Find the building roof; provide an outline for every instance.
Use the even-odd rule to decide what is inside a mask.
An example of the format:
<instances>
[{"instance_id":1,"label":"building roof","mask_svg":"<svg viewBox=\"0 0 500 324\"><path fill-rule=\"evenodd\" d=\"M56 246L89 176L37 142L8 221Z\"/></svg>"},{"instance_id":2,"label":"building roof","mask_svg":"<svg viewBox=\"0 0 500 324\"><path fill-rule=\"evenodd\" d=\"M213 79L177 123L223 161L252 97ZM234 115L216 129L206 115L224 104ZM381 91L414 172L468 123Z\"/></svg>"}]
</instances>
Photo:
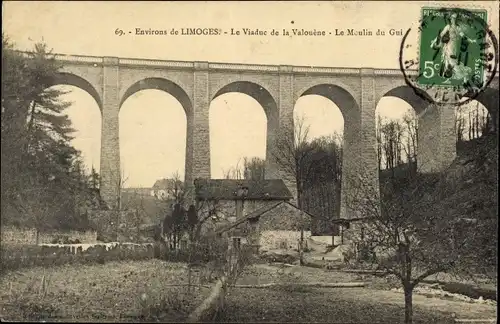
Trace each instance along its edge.
<instances>
[{"instance_id":1,"label":"building roof","mask_svg":"<svg viewBox=\"0 0 500 324\"><path fill-rule=\"evenodd\" d=\"M298 210L301 210L299 207L292 203L288 201L285 202L285 203ZM317 218L317 217L310 213L304 210L301 211L304 213L309 216L313 218Z\"/></svg>"},{"instance_id":2,"label":"building roof","mask_svg":"<svg viewBox=\"0 0 500 324\"><path fill-rule=\"evenodd\" d=\"M279 201L272 204L265 206L254 211L236 220L236 221L221 227L215 233L219 234L223 233L239 225L248 220L259 217L277 207L284 204L289 205L295 209L300 210L297 206L287 201ZM303 212L311 217L315 216L304 211Z\"/></svg>"},{"instance_id":3,"label":"building roof","mask_svg":"<svg viewBox=\"0 0 500 324\"><path fill-rule=\"evenodd\" d=\"M195 182L196 198L200 200L234 200L238 199L237 194L238 190L242 188L247 188L248 192L244 198L246 200L289 200L293 198L291 193L281 179L263 180L246 180L224 179L196 179Z\"/></svg>"},{"instance_id":4,"label":"building roof","mask_svg":"<svg viewBox=\"0 0 500 324\"><path fill-rule=\"evenodd\" d=\"M346 226L351 223L356 222L370 221L374 219L374 217L360 217L356 218L341 218L330 220L332 224L338 224L344 226Z\"/></svg>"},{"instance_id":5,"label":"building roof","mask_svg":"<svg viewBox=\"0 0 500 324\"><path fill-rule=\"evenodd\" d=\"M279 201L272 204L265 206L254 211L240 218L235 221L223 226L216 231L216 234L221 234L241 224L250 219L258 217L267 212L273 209L279 205L283 204L283 202Z\"/></svg>"}]
</instances>

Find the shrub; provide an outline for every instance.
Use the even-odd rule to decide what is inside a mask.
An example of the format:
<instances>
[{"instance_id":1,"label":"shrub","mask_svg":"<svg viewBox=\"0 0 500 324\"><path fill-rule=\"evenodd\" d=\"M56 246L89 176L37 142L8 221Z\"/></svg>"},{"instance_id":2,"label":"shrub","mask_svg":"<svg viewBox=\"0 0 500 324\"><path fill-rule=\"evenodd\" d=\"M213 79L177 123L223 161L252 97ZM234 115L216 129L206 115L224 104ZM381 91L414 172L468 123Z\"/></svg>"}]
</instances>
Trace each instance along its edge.
<instances>
[{"instance_id":1,"label":"shrub","mask_svg":"<svg viewBox=\"0 0 500 324\"><path fill-rule=\"evenodd\" d=\"M282 263L292 264L295 263L298 259L298 257L294 255L288 254L267 253L260 255L260 258L270 263L277 263L275 262Z\"/></svg>"},{"instance_id":2,"label":"shrub","mask_svg":"<svg viewBox=\"0 0 500 324\"><path fill-rule=\"evenodd\" d=\"M80 240L76 239L72 239L67 235L58 235L50 241L53 244L79 244L81 243Z\"/></svg>"},{"instance_id":3,"label":"shrub","mask_svg":"<svg viewBox=\"0 0 500 324\"><path fill-rule=\"evenodd\" d=\"M182 262L194 264L204 264L220 258L227 248L227 245L221 243L221 240L215 240L209 236L202 236L196 243L194 247L190 247L187 249L171 249L164 243L160 242L154 243L154 254L156 258L171 262ZM191 254L190 249L192 249Z\"/></svg>"},{"instance_id":4,"label":"shrub","mask_svg":"<svg viewBox=\"0 0 500 324\"><path fill-rule=\"evenodd\" d=\"M119 244L107 249L102 245L91 246L85 252L80 246L78 249L74 246L39 246L35 245L21 246L9 246L3 245L0 247L1 257L1 271L12 270L35 266L42 266L46 267L62 265L67 263L88 264L98 263L103 264L110 261L127 260L141 260L153 258L153 247L149 245L141 245Z\"/></svg>"}]
</instances>

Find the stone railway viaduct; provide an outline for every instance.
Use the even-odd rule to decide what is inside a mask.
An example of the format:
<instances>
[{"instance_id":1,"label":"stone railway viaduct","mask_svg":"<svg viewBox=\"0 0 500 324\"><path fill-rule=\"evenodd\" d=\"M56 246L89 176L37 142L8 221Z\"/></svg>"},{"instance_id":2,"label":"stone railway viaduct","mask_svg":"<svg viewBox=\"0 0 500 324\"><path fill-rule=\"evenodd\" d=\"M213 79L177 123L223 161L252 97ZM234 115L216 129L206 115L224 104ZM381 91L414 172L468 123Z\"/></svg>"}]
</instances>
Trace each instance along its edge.
<instances>
[{"instance_id":1,"label":"stone railway viaduct","mask_svg":"<svg viewBox=\"0 0 500 324\"><path fill-rule=\"evenodd\" d=\"M328 98L340 108L344 118L344 136L345 140L343 179L357 175L362 168L374 185L378 183L375 111L377 104L383 96L399 97L409 103L419 116L418 157L419 169L428 172L441 169L455 159L455 107L430 105L419 97L406 84L400 70L365 68L345 68L240 64L156 60L109 57L99 57L55 54L55 58L63 64L59 78L55 83L76 86L91 94L101 110L102 122L100 174L101 174L101 195L111 209L118 202L120 174L119 127L119 113L122 103L135 92L146 89L158 89L168 92L182 104L187 117L187 133L185 175L186 183L191 183L196 178L210 178L209 105L214 98L228 92L237 92L249 95L260 103L267 115L267 140L266 157L268 161L266 178L279 178L280 171L271 160L275 137L293 128L293 110L296 102L301 96L315 94ZM476 99L487 108L498 124L498 77L495 77L489 88ZM342 213L345 213L345 196L349 187L342 183Z\"/></svg>"}]
</instances>

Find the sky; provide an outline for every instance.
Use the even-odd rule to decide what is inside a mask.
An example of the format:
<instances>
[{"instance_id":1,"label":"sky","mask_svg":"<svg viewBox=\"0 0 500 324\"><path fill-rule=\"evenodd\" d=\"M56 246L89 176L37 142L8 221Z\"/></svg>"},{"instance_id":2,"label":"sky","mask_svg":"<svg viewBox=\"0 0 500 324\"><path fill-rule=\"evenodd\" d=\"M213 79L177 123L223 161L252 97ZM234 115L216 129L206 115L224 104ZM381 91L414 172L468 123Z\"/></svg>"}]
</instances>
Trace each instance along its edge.
<instances>
[{"instance_id":1,"label":"sky","mask_svg":"<svg viewBox=\"0 0 500 324\"><path fill-rule=\"evenodd\" d=\"M246 28L266 30L288 28L330 30L351 28L377 30L405 30L418 24L420 8L427 5L438 6L437 2L380 1L366 2L168 2L92 2L8 1L2 3L3 30L20 49L31 49L35 42L43 40L55 53L194 61L346 67L398 68L398 52L402 36L341 37L337 36L314 37L262 36L139 36L132 34L117 36L116 29L134 32L136 28L170 30L174 28L221 28L226 30ZM120 110L120 150L122 170L127 179L126 187L150 187L158 179L168 177L177 172L184 177L186 118L180 103L169 94L156 90L144 90L134 94L125 101ZM234 166L245 157L257 156L265 159L266 118L262 108L254 99L243 94L229 93L212 100L209 111L212 178L221 178L225 170ZM81 150L86 165L99 170L101 121L99 109L93 98L80 88L68 87L72 92L61 99L74 103L67 111L76 130L73 145ZM295 103L294 114L303 116L310 127L311 138L343 132L343 118L337 106L327 99L313 95L302 97ZM397 98L385 97L377 104L377 113L389 118L399 118L412 108L407 103ZM488 9L490 26L498 26L498 1L454 2L463 7L482 7ZM498 28L493 30L498 37Z\"/></svg>"}]
</instances>

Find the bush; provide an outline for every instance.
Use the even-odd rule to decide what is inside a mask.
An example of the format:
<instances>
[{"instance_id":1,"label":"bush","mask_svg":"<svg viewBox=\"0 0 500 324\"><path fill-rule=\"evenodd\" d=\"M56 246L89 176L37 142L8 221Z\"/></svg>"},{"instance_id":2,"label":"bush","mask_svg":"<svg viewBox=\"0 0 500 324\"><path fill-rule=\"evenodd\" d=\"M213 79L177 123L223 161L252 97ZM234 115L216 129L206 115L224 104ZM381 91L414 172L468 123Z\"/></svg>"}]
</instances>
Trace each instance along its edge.
<instances>
[{"instance_id":1,"label":"bush","mask_svg":"<svg viewBox=\"0 0 500 324\"><path fill-rule=\"evenodd\" d=\"M276 263L274 262L283 263L292 264L298 261L298 257L294 255L288 254L267 253L260 255L261 259L266 261L270 263Z\"/></svg>"},{"instance_id":2,"label":"bush","mask_svg":"<svg viewBox=\"0 0 500 324\"><path fill-rule=\"evenodd\" d=\"M67 263L88 264L92 264L96 263L103 264L110 261L127 260L141 260L153 258L153 247L149 245L118 244L118 245L107 248L103 245L90 246L85 252L81 247L77 248L74 246L39 246L35 245L19 246L9 246L2 245L0 249L1 255L1 271L13 270L35 266L42 266L46 267L62 265Z\"/></svg>"},{"instance_id":3,"label":"bush","mask_svg":"<svg viewBox=\"0 0 500 324\"><path fill-rule=\"evenodd\" d=\"M53 244L79 244L81 243L80 240L76 239L69 239L71 238L67 235L59 235L52 239L51 242Z\"/></svg>"},{"instance_id":4,"label":"bush","mask_svg":"<svg viewBox=\"0 0 500 324\"><path fill-rule=\"evenodd\" d=\"M164 242L158 242L154 244L154 254L156 258L171 262L182 262L194 264L204 264L219 259L225 252L228 246L222 242L224 241L215 239L210 236L202 236L196 243L194 247L189 246L187 249L170 249ZM189 252L192 247L192 253Z\"/></svg>"}]
</instances>

